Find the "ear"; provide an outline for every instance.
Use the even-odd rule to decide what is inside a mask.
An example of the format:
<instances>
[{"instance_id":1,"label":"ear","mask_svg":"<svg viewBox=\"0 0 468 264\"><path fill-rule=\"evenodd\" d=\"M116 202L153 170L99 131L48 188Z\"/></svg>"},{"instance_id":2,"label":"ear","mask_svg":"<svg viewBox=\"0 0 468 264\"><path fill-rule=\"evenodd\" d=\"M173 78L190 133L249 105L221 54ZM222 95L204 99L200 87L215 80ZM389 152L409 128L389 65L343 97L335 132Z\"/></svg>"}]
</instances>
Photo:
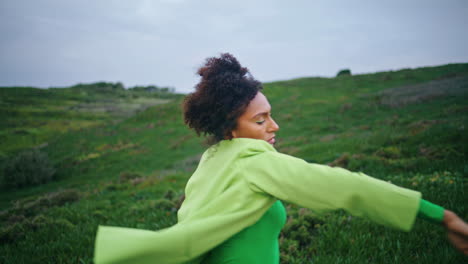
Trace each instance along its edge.
<instances>
[{"instance_id":1,"label":"ear","mask_svg":"<svg viewBox=\"0 0 468 264\"><path fill-rule=\"evenodd\" d=\"M237 136L238 134L236 130L232 130L231 132L232 138L237 138Z\"/></svg>"}]
</instances>

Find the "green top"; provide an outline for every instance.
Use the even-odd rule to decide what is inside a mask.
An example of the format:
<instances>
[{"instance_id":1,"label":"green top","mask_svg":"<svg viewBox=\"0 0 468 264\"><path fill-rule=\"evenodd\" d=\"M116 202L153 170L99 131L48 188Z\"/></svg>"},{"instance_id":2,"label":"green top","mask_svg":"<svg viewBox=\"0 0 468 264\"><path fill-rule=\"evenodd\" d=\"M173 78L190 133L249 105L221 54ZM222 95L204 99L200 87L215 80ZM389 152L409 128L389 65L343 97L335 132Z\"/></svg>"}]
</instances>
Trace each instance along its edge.
<instances>
[{"instance_id":1,"label":"green top","mask_svg":"<svg viewBox=\"0 0 468 264\"><path fill-rule=\"evenodd\" d=\"M420 205L418 213L418 217L436 223L440 223L443 221L444 215L444 208L440 206L431 203L423 199L420 200Z\"/></svg>"},{"instance_id":2,"label":"green top","mask_svg":"<svg viewBox=\"0 0 468 264\"><path fill-rule=\"evenodd\" d=\"M279 264L279 253L278 237L286 219L286 212L280 201L277 201L262 217L258 222L240 232L210 251L202 261L203 264L224 264L233 263L254 264L258 263L271 264ZM418 214L419 217L432 222L439 223L443 220L444 208L421 199Z\"/></svg>"},{"instance_id":3,"label":"green top","mask_svg":"<svg viewBox=\"0 0 468 264\"><path fill-rule=\"evenodd\" d=\"M223 141L209 148L203 155L198 167L188 182L185 190L186 198L178 214L179 224L156 232L129 228L100 226L96 238L94 260L96 264L107 263L187 263L199 263L205 254L239 232L256 223L277 200L282 200L312 209L316 214L332 210L343 209L352 215L365 217L377 223L406 231L412 228L419 206L421 194L368 176L362 173L354 173L344 169L308 163L301 159L279 153L270 144L261 140L239 138Z\"/></svg>"},{"instance_id":4,"label":"green top","mask_svg":"<svg viewBox=\"0 0 468 264\"><path fill-rule=\"evenodd\" d=\"M204 264L214 264L233 263L252 264L265 263L263 264L279 263L279 247L278 240L280 232L286 221L286 210L280 201L276 201L273 205L262 217L258 222L240 232L210 251L202 262Z\"/></svg>"}]
</instances>

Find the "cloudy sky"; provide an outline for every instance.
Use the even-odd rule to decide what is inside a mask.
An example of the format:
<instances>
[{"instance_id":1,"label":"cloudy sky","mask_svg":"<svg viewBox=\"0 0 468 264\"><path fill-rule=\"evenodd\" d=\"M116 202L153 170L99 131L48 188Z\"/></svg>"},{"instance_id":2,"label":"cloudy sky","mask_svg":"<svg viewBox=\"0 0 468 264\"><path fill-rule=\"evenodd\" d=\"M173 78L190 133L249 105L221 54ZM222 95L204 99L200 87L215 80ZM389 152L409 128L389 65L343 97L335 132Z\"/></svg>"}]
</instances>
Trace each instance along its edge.
<instances>
[{"instance_id":1,"label":"cloudy sky","mask_svg":"<svg viewBox=\"0 0 468 264\"><path fill-rule=\"evenodd\" d=\"M319 76L332 77L341 69L350 68L353 73L366 73L468 61L468 0L330 1L279 1L155 0L98 0L0 0L0 86L60 87L99 81L121 82L127 87L138 85L174 86L178 92L191 92L198 79L195 73L206 57L218 55L222 52L230 52L260 80L265 82L307 76Z\"/></svg>"}]
</instances>

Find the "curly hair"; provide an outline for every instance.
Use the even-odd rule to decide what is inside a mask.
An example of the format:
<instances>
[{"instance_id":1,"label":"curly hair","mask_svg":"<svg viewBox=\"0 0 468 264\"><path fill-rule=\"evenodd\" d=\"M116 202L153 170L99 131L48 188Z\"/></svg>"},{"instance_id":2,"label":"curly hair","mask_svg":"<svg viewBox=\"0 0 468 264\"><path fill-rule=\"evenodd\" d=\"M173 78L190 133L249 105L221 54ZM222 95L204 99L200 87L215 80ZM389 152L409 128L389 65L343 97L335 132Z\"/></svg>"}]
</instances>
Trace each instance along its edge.
<instances>
[{"instance_id":1,"label":"curly hair","mask_svg":"<svg viewBox=\"0 0 468 264\"><path fill-rule=\"evenodd\" d=\"M196 91L186 96L183 102L183 106L184 122L191 128L195 130L198 135L209 135L216 142L226 139L232 139L231 131L236 128L238 117L244 113L249 103L263 87L260 82L254 79L249 72L247 68L241 66L235 57L228 53L223 53L219 58L215 57L208 58L203 66L199 68L197 73L201 76L201 80L196 86Z\"/></svg>"}]
</instances>

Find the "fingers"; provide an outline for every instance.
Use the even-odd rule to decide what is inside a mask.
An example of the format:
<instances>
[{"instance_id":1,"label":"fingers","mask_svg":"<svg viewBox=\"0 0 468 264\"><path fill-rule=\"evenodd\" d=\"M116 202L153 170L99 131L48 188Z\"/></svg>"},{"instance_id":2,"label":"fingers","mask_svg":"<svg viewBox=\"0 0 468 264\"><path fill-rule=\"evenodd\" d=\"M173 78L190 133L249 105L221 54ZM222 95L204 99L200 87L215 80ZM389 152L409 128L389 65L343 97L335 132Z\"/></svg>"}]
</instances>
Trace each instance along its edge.
<instances>
[{"instance_id":1,"label":"fingers","mask_svg":"<svg viewBox=\"0 0 468 264\"><path fill-rule=\"evenodd\" d=\"M448 235L449 240L452 244L453 246L459 250L464 254L468 256L468 237L466 236L461 235L457 233L451 232L449 232Z\"/></svg>"},{"instance_id":2,"label":"fingers","mask_svg":"<svg viewBox=\"0 0 468 264\"><path fill-rule=\"evenodd\" d=\"M466 223L454 213L448 210L444 210L444 217L443 222L447 229L448 233L448 238L452 245L464 254L468 256L468 224Z\"/></svg>"},{"instance_id":3,"label":"fingers","mask_svg":"<svg viewBox=\"0 0 468 264\"><path fill-rule=\"evenodd\" d=\"M457 233L463 236L468 240L468 224L466 223L454 213L450 211L446 210L445 209L444 216L444 222L449 232L452 232Z\"/></svg>"},{"instance_id":4,"label":"fingers","mask_svg":"<svg viewBox=\"0 0 468 264\"><path fill-rule=\"evenodd\" d=\"M453 232L458 233L459 235L463 236L468 239L468 224L465 223L461 220L453 223L449 226L449 230Z\"/></svg>"}]
</instances>

